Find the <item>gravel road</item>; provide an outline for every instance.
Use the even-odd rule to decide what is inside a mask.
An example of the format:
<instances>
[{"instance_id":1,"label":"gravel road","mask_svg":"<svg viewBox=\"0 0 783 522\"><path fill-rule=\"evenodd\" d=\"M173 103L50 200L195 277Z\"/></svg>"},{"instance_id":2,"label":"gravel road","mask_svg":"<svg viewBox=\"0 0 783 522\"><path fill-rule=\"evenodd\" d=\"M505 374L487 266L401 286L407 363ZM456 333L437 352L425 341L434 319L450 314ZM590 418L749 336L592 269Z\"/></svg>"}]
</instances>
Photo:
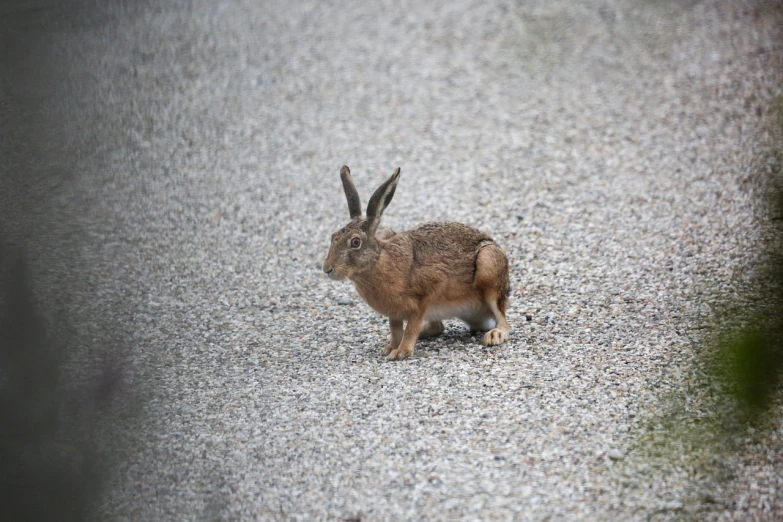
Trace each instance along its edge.
<instances>
[{"instance_id":1,"label":"gravel road","mask_svg":"<svg viewBox=\"0 0 783 522\"><path fill-rule=\"evenodd\" d=\"M192 1L126 3L57 38L61 85L78 103L40 107L69 122L62 146L76 166L68 183L48 187L44 205L58 217L46 226L79 236L77 256L89 269L83 291L72 298L89 317L115 320L127 334L133 379L148 386L143 413L128 430L126 454L113 475L104 517L122 520L742 520L783 518L782 426L739 438L740 447L727 454L671 435L672 418L694 427L709 413L697 358L722 300L741 297L756 283L762 212L752 188L774 97L781 96L779 14L774 2L626 1L331 1ZM511 342L489 350L454 320L439 339L419 341L414 358L389 364L379 355L389 327L347 284L328 280L320 270L332 232L349 220L338 172L347 163L364 200L399 165L403 173L383 225L400 231L429 220L460 221L491 234L512 260ZM40 262L40 282L68 270Z\"/></svg>"}]
</instances>

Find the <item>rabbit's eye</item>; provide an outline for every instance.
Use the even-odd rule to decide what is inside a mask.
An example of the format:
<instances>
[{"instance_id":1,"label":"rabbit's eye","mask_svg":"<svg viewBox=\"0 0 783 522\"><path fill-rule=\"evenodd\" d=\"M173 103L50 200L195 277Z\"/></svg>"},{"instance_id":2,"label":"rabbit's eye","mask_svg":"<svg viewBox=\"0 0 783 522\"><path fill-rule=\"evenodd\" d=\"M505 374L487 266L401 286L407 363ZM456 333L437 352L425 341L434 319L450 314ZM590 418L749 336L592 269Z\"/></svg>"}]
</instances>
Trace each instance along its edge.
<instances>
[{"instance_id":1,"label":"rabbit's eye","mask_svg":"<svg viewBox=\"0 0 783 522\"><path fill-rule=\"evenodd\" d=\"M351 239L350 244L352 248L356 249L360 247L361 245L361 239L357 237L355 237Z\"/></svg>"}]
</instances>

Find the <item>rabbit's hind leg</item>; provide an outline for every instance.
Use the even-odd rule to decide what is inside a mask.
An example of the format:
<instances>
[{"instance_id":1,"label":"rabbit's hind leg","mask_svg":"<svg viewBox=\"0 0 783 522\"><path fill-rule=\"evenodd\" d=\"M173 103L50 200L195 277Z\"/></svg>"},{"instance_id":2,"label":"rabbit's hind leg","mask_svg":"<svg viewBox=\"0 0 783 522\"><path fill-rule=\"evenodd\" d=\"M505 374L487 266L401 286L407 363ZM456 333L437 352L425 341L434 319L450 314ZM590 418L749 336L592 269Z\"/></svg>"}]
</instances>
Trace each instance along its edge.
<instances>
[{"instance_id":1,"label":"rabbit's hind leg","mask_svg":"<svg viewBox=\"0 0 783 522\"><path fill-rule=\"evenodd\" d=\"M444 323L438 319L434 321L426 321L424 326L419 336L420 337L434 337L440 335L445 329Z\"/></svg>"},{"instance_id":2,"label":"rabbit's hind leg","mask_svg":"<svg viewBox=\"0 0 783 522\"><path fill-rule=\"evenodd\" d=\"M481 291L484 303L489 309L495 321L495 327L486 333L483 340L484 344L488 346L498 345L508 340L510 327L505 317L506 301L508 293L508 262L504 253L495 244L483 246L479 251L476 260L476 272L474 283Z\"/></svg>"},{"instance_id":3,"label":"rabbit's hind leg","mask_svg":"<svg viewBox=\"0 0 783 522\"><path fill-rule=\"evenodd\" d=\"M510 328L506 320L504 315L500 310L498 304L498 297L494 296L490 293L487 297L487 304L491 309L496 321L496 327L486 333L483 340L484 344L488 346L492 346L501 344L508 340Z\"/></svg>"}]
</instances>

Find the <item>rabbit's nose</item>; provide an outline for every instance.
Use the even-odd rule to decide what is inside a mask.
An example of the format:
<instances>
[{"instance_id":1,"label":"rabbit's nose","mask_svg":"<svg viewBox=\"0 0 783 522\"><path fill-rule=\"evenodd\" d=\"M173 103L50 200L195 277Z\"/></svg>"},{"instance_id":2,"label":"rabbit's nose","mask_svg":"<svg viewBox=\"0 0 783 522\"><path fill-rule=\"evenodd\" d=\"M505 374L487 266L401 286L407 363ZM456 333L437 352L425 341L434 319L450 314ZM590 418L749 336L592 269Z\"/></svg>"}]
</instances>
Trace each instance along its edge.
<instances>
[{"instance_id":1,"label":"rabbit's nose","mask_svg":"<svg viewBox=\"0 0 783 522\"><path fill-rule=\"evenodd\" d=\"M332 267L328 267L324 266L323 269L326 274L329 275L334 271L334 268Z\"/></svg>"}]
</instances>

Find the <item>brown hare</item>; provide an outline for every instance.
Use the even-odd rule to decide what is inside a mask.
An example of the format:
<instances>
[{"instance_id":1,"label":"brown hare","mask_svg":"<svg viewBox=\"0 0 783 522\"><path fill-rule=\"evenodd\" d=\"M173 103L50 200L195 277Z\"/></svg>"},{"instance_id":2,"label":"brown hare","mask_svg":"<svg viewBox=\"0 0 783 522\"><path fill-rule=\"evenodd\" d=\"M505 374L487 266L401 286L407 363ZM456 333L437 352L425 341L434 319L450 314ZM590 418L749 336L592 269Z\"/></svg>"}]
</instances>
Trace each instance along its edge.
<instances>
[{"instance_id":1,"label":"brown hare","mask_svg":"<svg viewBox=\"0 0 783 522\"><path fill-rule=\"evenodd\" d=\"M508 296L510 291L507 256L490 237L461 223L424 223L411 230L395 234L389 230L378 231L382 214L392 200L400 175L399 167L373 194L367 206L366 217L362 217L360 199L347 166L343 166L340 173L352 221L332 235L330 249L323 266L324 272L333 280L350 279L363 299L376 311L389 318L391 339L381 352L391 360L407 358L412 355L418 336L436 336L444 331L443 319L459 318L473 330L488 330L483 339L484 345L499 345L507 340L510 327L505 317Z\"/></svg>"}]
</instances>

